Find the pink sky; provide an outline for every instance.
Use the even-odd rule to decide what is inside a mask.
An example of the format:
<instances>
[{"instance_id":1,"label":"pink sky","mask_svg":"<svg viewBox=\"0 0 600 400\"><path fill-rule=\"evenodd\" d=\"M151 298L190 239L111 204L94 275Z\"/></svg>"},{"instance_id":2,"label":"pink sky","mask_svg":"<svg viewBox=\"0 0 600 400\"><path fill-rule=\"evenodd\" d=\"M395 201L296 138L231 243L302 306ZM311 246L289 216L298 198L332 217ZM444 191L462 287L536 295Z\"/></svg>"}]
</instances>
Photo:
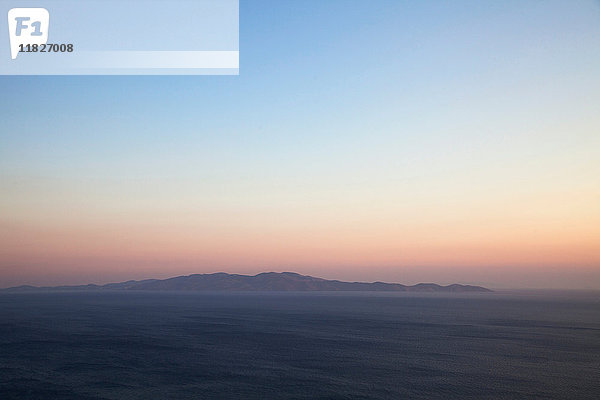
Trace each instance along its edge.
<instances>
[{"instance_id":1,"label":"pink sky","mask_svg":"<svg viewBox=\"0 0 600 400\"><path fill-rule=\"evenodd\" d=\"M476 6L451 2L358 2L338 8L326 1L273 3L268 13L250 2L244 6L240 27L241 75L233 77L0 77L4 95L0 99L0 286L99 283L129 279L162 278L191 273L289 271L342 280L479 284L495 288L600 288L600 11L599 2L482 2Z\"/></svg>"}]
</instances>

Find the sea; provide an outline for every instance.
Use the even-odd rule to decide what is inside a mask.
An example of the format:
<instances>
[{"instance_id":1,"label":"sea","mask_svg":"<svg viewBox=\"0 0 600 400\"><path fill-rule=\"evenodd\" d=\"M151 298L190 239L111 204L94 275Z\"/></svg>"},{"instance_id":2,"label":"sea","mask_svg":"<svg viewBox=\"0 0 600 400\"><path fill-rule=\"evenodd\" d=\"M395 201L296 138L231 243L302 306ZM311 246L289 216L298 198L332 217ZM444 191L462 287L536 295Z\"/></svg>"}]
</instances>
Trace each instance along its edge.
<instances>
[{"instance_id":1,"label":"sea","mask_svg":"<svg viewBox=\"0 0 600 400\"><path fill-rule=\"evenodd\" d=\"M557 399L600 399L600 292L504 292L463 294L355 292L253 293L92 291L84 292L48 292L0 293L0 399L179 399Z\"/></svg>"}]
</instances>

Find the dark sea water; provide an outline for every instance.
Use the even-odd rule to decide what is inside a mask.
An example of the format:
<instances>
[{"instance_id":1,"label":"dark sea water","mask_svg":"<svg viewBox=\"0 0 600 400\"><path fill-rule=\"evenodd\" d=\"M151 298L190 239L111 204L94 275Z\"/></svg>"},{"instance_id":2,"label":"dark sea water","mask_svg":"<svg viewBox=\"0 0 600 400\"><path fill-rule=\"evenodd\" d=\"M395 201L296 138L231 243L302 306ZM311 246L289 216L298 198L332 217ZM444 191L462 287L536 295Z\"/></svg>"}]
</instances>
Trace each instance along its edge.
<instances>
[{"instance_id":1,"label":"dark sea water","mask_svg":"<svg viewBox=\"0 0 600 400\"><path fill-rule=\"evenodd\" d=\"M262 293L240 294L107 292L66 292L58 293L0 293L0 399L400 399L600 399L600 295L587 293L431 295L392 293Z\"/></svg>"}]
</instances>

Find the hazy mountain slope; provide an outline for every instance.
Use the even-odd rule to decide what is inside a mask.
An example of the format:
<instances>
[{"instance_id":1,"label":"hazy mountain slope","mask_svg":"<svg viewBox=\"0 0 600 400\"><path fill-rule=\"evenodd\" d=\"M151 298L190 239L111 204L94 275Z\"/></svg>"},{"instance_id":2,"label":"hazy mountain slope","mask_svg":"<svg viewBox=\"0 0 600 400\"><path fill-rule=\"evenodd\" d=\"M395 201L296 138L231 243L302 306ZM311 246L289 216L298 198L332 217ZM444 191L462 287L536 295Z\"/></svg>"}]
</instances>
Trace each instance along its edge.
<instances>
[{"instance_id":1,"label":"hazy mountain slope","mask_svg":"<svg viewBox=\"0 0 600 400\"><path fill-rule=\"evenodd\" d=\"M163 280L153 279L96 285L61 286L55 287L37 287L26 285L3 290L10 291L63 290L134 290L165 291L399 291L422 292L490 292L491 290L478 286L453 284L446 287L431 283L423 283L412 286L406 286L401 284L377 282L372 283L360 282L346 282L335 280L329 280L287 272L279 273L269 272L259 274L254 276L222 273L206 274L197 274L175 277Z\"/></svg>"}]
</instances>

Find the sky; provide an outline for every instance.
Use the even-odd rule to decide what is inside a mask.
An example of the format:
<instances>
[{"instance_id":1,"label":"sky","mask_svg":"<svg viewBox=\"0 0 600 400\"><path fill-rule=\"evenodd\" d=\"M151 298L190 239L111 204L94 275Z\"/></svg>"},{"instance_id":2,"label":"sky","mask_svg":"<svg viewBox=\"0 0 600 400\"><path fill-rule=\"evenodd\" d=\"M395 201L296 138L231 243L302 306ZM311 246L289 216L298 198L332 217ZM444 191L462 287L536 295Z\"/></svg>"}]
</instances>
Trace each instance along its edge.
<instances>
[{"instance_id":1,"label":"sky","mask_svg":"<svg viewBox=\"0 0 600 400\"><path fill-rule=\"evenodd\" d=\"M600 1L470 1L240 0L240 76L0 77L0 288L23 284L46 285L96 283L222 271L253 274L265 271L289 271L342 280L479 284L494 288L600 288Z\"/></svg>"}]
</instances>

